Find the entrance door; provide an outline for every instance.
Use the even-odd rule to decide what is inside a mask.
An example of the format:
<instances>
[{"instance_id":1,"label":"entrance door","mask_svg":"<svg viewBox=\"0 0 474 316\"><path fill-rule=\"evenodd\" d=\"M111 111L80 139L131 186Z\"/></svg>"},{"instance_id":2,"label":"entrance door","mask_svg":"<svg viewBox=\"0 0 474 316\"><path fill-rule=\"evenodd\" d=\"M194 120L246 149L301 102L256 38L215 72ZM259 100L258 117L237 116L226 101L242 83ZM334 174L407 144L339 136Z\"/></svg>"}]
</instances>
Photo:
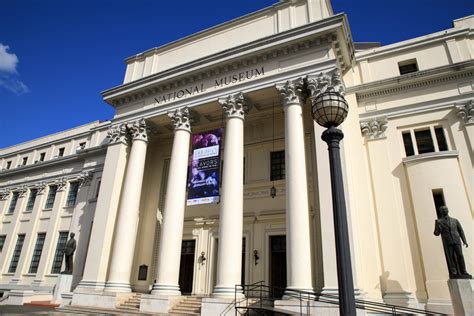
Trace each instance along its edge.
<instances>
[{"instance_id":1,"label":"entrance door","mask_svg":"<svg viewBox=\"0 0 474 316\"><path fill-rule=\"evenodd\" d=\"M275 288L273 293L274 297L279 298L283 296L283 292L287 285L286 253L286 235L280 236L270 236L270 248L271 252L270 257L270 285Z\"/></svg>"},{"instance_id":2,"label":"entrance door","mask_svg":"<svg viewBox=\"0 0 474 316\"><path fill-rule=\"evenodd\" d=\"M195 249L195 240L182 240L181 259L180 265L179 284L182 294L192 294L193 278L194 267Z\"/></svg>"}]
</instances>

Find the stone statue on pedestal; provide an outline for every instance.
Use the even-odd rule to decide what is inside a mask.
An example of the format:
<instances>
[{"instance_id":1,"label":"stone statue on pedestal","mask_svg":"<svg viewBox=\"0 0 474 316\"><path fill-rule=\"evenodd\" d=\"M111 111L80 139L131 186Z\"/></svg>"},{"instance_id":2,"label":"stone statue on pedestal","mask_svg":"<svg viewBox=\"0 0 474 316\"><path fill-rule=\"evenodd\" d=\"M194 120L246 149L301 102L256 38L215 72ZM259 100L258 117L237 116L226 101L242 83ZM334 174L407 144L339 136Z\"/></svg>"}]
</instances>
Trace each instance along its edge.
<instances>
[{"instance_id":1,"label":"stone statue on pedestal","mask_svg":"<svg viewBox=\"0 0 474 316\"><path fill-rule=\"evenodd\" d=\"M448 216L448 208L445 206L441 206L439 210L441 217L435 221L435 226L434 235L438 236L441 235L445 254L449 271L449 275L450 279L470 279L473 277L467 272L462 250L461 241L467 248L468 245L461 225L457 219Z\"/></svg>"},{"instance_id":2,"label":"stone statue on pedestal","mask_svg":"<svg viewBox=\"0 0 474 316\"><path fill-rule=\"evenodd\" d=\"M74 238L75 234L71 232L70 235L70 239L67 241L66 246L63 252L65 257L65 270L61 273L64 274L72 274L73 270L73 256L76 249L76 241Z\"/></svg>"}]
</instances>

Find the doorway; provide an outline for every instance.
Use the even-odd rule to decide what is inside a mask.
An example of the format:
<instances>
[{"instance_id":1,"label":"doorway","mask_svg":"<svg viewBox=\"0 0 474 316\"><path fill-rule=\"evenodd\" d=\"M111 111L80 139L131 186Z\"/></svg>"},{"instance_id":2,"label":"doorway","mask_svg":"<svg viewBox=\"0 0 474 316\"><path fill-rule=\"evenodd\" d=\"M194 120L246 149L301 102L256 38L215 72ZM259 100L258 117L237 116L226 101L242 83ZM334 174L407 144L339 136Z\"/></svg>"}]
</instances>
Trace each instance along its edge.
<instances>
[{"instance_id":1,"label":"doorway","mask_svg":"<svg viewBox=\"0 0 474 316\"><path fill-rule=\"evenodd\" d=\"M274 287L273 290L273 296L276 298L281 298L287 285L287 278L286 255L286 235L279 235L277 236L270 236L270 286Z\"/></svg>"},{"instance_id":2,"label":"doorway","mask_svg":"<svg viewBox=\"0 0 474 316\"><path fill-rule=\"evenodd\" d=\"M192 293L193 283L194 264L195 254L195 240L183 240L182 242L181 257L179 279L179 284L182 295L188 295Z\"/></svg>"}]
</instances>

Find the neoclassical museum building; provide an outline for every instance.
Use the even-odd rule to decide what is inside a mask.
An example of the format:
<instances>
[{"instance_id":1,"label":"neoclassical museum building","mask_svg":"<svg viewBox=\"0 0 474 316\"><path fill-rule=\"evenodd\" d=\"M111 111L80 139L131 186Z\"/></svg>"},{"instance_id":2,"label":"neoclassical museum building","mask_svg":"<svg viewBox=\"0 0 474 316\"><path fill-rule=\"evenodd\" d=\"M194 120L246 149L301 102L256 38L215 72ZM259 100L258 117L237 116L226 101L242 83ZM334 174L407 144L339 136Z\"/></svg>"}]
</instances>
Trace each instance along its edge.
<instances>
[{"instance_id":1,"label":"neoclassical museum building","mask_svg":"<svg viewBox=\"0 0 474 316\"><path fill-rule=\"evenodd\" d=\"M342 125L341 158L355 294L357 298L447 313L453 312L447 280L449 276L441 238L433 234L439 206L446 205L463 226L467 242L473 245L474 139L474 15L457 19L450 29L389 45L353 42L347 15L333 13L329 0L283 0L258 11L127 58L123 84L101 92L105 102L116 110L110 121L97 121L0 150L0 292L4 293L1 304L21 304L34 301L52 300L58 279L64 269L63 249L72 231L77 239L71 290L55 300L63 305L103 308L132 307L141 312L170 312L191 296L197 299L201 315L235 314L228 306L244 295L236 285L262 282L269 286L337 295L338 291L331 183L327 144L320 137L325 129L313 121L312 104L323 91L335 91L346 99L350 111ZM473 273L473 251L463 247L468 272Z\"/></svg>"}]
</instances>

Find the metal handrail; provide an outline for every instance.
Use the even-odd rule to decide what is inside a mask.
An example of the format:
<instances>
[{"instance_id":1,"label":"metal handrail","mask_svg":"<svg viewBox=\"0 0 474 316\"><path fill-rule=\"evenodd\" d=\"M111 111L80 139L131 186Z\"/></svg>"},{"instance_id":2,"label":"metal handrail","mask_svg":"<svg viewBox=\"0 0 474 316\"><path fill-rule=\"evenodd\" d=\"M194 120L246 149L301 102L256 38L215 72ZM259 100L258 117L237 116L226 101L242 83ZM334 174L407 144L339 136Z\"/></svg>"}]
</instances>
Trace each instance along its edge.
<instances>
[{"instance_id":1,"label":"metal handrail","mask_svg":"<svg viewBox=\"0 0 474 316\"><path fill-rule=\"evenodd\" d=\"M283 292L286 288L265 285L263 281L259 281L249 285L235 285L235 312L237 316L237 309L264 309L263 301L266 299L273 301L277 299L274 294L277 291ZM403 314L440 315L440 313L408 307L359 299L355 300L357 310L358 309L363 309L367 311L389 313L394 315ZM296 298L300 301L300 314L303 314L303 303L306 302L307 311L310 311L310 301L316 301L335 305L339 305L339 299L338 295L326 294L292 289L291 291L286 291L284 296ZM245 298L237 302L237 291L241 289L243 291ZM249 299L258 299L258 305L249 306ZM244 301L246 302L245 306L240 306L239 304ZM256 291L257 295L254 294Z\"/></svg>"}]
</instances>

